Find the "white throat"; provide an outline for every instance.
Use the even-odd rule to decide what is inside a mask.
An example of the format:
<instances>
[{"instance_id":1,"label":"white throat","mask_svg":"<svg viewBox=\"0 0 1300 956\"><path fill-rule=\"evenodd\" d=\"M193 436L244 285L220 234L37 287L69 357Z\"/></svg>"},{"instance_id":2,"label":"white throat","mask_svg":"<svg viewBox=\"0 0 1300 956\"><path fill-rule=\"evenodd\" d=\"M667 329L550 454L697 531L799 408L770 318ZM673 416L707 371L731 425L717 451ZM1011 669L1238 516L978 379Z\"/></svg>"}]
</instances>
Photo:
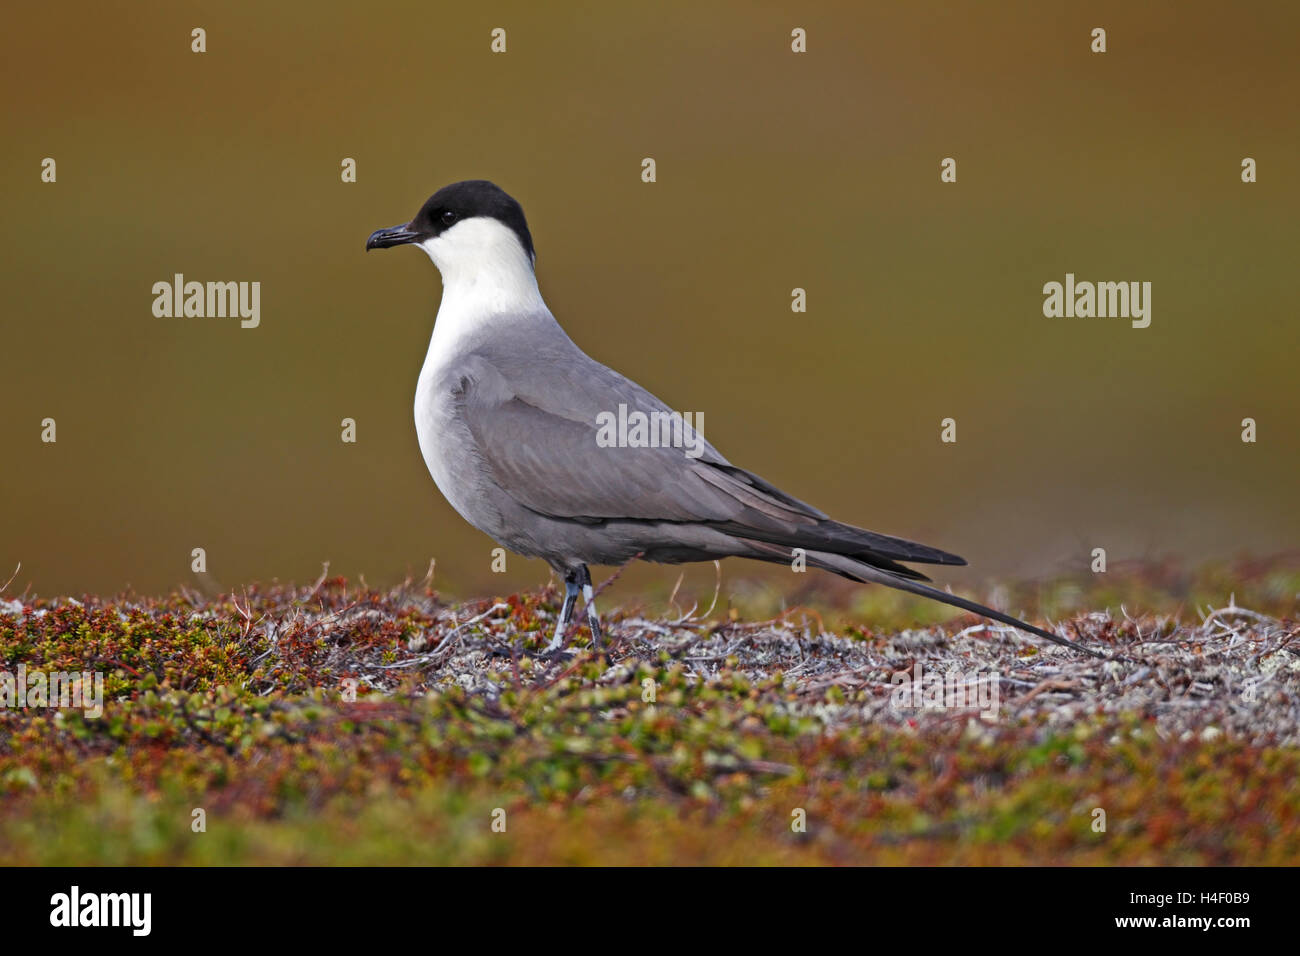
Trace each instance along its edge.
<instances>
[{"instance_id":1,"label":"white throat","mask_svg":"<svg viewBox=\"0 0 1300 956\"><path fill-rule=\"evenodd\" d=\"M494 218L476 217L459 222L439 235L419 243L443 276L443 295L440 316L451 308L457 311L470 306L489 312L506 312L531 311L543 305L530 258L512 229Z\"/></svg>"},{"instance_id":2,"label":"white throat","mask_svg":"<svg viewBox=\"0 0 1300 956\"><path fill-rule=\"evenodd\" d=\"M508 333L512 325L535 322L542 317L554 322L541 296L530 257L512 229L494 218L476 217L461 221L442 233L419 244L442 274L443 292L424 369L428 371L483 338L493 334Z\"/></svg>"}]
</instances>

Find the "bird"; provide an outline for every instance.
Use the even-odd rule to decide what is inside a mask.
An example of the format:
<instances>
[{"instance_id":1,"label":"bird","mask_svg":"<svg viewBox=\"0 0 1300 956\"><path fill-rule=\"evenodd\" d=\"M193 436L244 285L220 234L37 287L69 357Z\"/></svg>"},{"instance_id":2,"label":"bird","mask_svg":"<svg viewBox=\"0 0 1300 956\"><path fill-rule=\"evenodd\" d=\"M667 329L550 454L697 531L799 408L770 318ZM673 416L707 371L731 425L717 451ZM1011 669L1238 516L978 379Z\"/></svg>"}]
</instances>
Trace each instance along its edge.
<instances>
[{"instance_id":1,"label":"bird","mask_svg":"<svg viewBox=\"0 0 1300 956\"><path fill-rule=\"evenodd\" d=\"M1075 642L929 584L930 578L908 565L966 565L965 559L937 548L842 523L726 459L678 413L642 386L588 356L563 330L539 292L534 242L520 203L489 180L468 180L439 188L408 222L371 233L365 250L419 245L442 275L442 297L416 389L414 415L419 447L432 479L452 507L473 526L515 554L544 559L565 583L565 596L547 652L561 652L580 591L595 647L603 642L588 565L622 565L634 559L671 564L736 557L794 565L795 560L857 582L879 584L951 605L1089 655L1103 656ZM622 441L601 440L601 429L616 413L671 422L681 441L651 443L631 433Z\"/></svg>"}]
</instances>

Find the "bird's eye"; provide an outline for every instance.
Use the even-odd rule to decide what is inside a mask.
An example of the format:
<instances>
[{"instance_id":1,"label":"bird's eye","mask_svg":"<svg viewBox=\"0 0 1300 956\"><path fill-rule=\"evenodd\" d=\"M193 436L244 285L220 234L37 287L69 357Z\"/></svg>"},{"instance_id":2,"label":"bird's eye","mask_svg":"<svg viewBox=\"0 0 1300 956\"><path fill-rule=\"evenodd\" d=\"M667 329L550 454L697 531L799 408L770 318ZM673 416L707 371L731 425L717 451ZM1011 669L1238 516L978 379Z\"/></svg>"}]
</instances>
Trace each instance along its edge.
<instances>
[{"instance_id":1,"label":"bird's eye","mask_svg":"<svg viewBox=\"0 0 1300 956\"><path fill-rule=\"evenodd\" d=\"M447 210L442 213L440 218L444 225L449 226L455 223L458 218L457 214L453 211Z\"/></svg>"}]
</instances>

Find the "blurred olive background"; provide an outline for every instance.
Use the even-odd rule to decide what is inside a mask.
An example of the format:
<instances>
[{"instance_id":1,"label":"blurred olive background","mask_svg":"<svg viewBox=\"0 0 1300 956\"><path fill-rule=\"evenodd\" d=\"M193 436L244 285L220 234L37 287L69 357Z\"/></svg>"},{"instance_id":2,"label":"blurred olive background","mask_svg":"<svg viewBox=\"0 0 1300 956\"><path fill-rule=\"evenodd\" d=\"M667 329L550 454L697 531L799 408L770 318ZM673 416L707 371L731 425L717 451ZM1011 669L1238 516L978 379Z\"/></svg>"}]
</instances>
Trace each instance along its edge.
<instances>
[{"instance_id":1,"label":"blurred olive background","mask_svg":"<svg viewBox=\"0 0 1300 956\"><path fill-rule=\"evenodd\" d=\"M462 522L436 491L417 449L411 403L441 291L436 270L417 249L363 254L369 232L407 220L434 189L463 178L492 178L524 203L537 245L541 290L576 342L683 410L704 412L706 434L729 458L845 520L961 552L974 566L940 576L958 587L999 575L1046 576L1086 568L1091 548L1106 547L1112 560L1169 556L1188 562L1283 550L1297 544L1297 223L1300 219L1299 7L1291 3L705 3L609 4L322 2L300 6L134 1L12 7L0 45L4 82L2 419L0 576L41 594L314 579L322 566L378 586L423 573L436 556L440 589L466 596L537 585L546 565L513 557L505 576L490 572L492 542ZM1041 287L1069 271L1081 280L1152 281L1153 324L1142 331L1119 319L1044 319ZM262 282L262 327L244 331L234 319L155 319L151 286L179 271L189 279ZM788 572L730 562L724 573L789 588ZM626 593L675 581L676 570L643 568L625 578ZM210 578L195 582L189 552L206 548ZM714 570L692 569L688 585L712 591ZM808 289L808 314L790 313L792 288ZM1107 28L1109 53L1089 52L1094 26ZM957 420L958 444L939 442L940 419ZM1240 183L1244 156L1259 161L1259 183ZM958 183L940 183L940 159L957 159ZM791 28L807 29L808 53L790 53ZM1258 445L1239 441L1245 416L1259 422ZM58 444L40 443L42 418L57 419ZM507 29L508 53L489 52L492 28ZM358 183L340 182L342 158L357 159ZM342 418L357 420L358 443L340 442ZM45 156L57 159L57 184L39 181ZM658 161L658 183L640 182L645 156ZM195 26L206 28L208 53L189 51Z\"/></svg>"}]
</instances>

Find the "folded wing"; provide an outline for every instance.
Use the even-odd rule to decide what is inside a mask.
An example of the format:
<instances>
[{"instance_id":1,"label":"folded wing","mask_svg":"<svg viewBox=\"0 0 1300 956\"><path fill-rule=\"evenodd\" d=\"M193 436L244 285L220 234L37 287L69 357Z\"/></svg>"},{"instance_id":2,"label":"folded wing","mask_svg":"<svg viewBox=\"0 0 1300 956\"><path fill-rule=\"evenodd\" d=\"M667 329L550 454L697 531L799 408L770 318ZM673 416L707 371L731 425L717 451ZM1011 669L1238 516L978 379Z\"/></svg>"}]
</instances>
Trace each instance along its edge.
<instances>
[{"instance_id":1,"label":"folded wing","mask_svg":"<svg viewBox=\"0 0 1300 956\"><path fill-rule=\"evenodd\" d=\"M532 355L526 364L507 351L478 350L464 362L456 393L463 417L496 484L523 506L553 518L593 524L609 519L703 524L745 542L748 551L756 541L771 549L772 560L786 560L794 547L845 555L900 576L925 580L924 576L895 562L964 565L961 557L921 544L843 524L749 472L734 466L685 424L680 447L601 447L601 415L664 414L673 411L648 391L593 360L572 346Z\"/></svg>"}]
</instances>

